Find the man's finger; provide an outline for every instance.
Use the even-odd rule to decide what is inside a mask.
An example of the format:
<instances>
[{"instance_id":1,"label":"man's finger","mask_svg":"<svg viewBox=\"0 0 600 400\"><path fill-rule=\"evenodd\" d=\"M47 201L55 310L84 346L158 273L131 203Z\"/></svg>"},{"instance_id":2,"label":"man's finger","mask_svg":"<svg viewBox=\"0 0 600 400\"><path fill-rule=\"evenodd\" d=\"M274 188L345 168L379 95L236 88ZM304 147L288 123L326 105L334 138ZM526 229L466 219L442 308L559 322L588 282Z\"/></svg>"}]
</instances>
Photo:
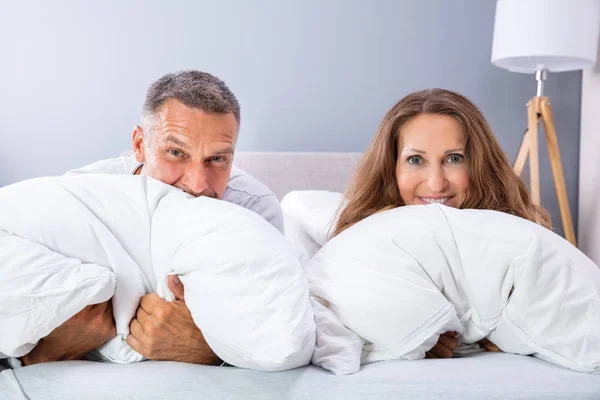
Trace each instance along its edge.
<instances>
[{"instance_id":1,"label":"man's finger","mask_svg":"<svg viewBox=\"0 0 600 400\"><path fill-rule=\"evenodd\" d=\"M156 293L151 293L142 297L141 301L140 302L140 307L144 309L148 314L151 314L153 310L156 306L157 305L164 301L164 300L159 297Z\"/></svg>"},{"instance_id":2,"label":"man's finger","mask_svg":"<svg viewBox=\"0 0 600 400\"><path fill-rule=\"evenodd\" d=\"M183 284L177 275L171 275L169 276L168 277L168 287L171 292L172 292L176 299L176 300L185 301L184 296L184 288Z\"/></svg>"},{"instance_id":3,"label":"man's finger","mask_svg":"<svg viewBox=\"0 0 600 400\"><path fill-rule=\"evenodd\" d=\"M137 318L134 318L131 322L129 327L130 331L130 335L128 336L133 336L136 340L141 341L145 336L146 335L144 331L143 327L140 322Z\"/></svg>"},{"instance_id":4,"label":"man's finger","mask_svg":"<svg viewBox=\"0 0 600 400\"><path fill-rule=\"evenodd\" d=\"M145 311L142 307L138 307L136 314L136 317L139 322L143 325L147 324L150 320L151 319L150 314Z\"/></svg>"},{"instance_id":5,"label":"man's finger","mask_svg":"<svg viewBox=\"0 0 600 400\"><path fill-rule=\"evenodd\" d=\"M132 334L129 334L126 339L127 344L134 350L140 354L144 355L145 351L139 340L135 338Z\"/></svg>"}]
</instances>

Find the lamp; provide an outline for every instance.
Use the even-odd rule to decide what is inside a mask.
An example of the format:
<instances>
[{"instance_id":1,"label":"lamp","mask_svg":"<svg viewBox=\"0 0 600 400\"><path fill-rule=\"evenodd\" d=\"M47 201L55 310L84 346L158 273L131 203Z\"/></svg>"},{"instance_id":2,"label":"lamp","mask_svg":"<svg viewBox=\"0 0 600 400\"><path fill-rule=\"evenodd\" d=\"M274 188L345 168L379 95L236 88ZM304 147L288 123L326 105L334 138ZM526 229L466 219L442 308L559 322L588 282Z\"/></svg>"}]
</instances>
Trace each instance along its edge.
<instances>
[{"instance_id":1,"label":"lamp","mask_svg":"<svg viewBox=\"0 0 600 400\"><path fill-rule=\"evenodd\" d=\"M527 103L528 127L524 135L513 167L516 173L520 176L529 155L531 199L534 204L540 205L538 134L539 120L543 121L550 161L566 239L576 246L575 235L569 205L553 116L549 98L544 96L544 82L547 78L548 72L559 72L577 70L593 65L596 61L600 20L600 0L497 0L491 62L495 65L513 72L535 74L537 82L537 94Z\"/></svg>"}]
</instances>

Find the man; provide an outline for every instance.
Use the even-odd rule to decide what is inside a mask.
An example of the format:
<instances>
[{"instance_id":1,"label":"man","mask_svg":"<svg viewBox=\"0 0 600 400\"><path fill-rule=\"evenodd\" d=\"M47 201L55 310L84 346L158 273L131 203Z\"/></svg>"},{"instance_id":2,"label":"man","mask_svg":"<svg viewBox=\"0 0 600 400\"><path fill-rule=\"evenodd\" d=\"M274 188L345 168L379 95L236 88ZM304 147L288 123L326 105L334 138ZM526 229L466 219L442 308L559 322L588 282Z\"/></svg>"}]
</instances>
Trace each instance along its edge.
<instances>
[{"instance_id":1,"label":"man","mask_svg":"<svg viewBox=\"0 0 600 400\"><path fill-rule=\"evenodd\" d=\"M278 199L267 187L243 171L231 167L240 125L240 109L237 99L222 81L207 73L196 71L185 71L162 77L149 88L143 108L141 126L134 127L132 139L133 156L101 161L66 174L98 173L146 175L179 188L195 196L207 196L231 202L256 212L283 233L283 215ZM183 286L176 277L170 277L168 286L178 300L167 302L152 293L142 298L135 318L130 322L130 335L126 338L129 345L148 359L178 361L214 365L222 363L207 344L201 332L195 324L185 303ZM116 334L110 302L89 306L42 339L32 351L20 360L25 365L59 360L80 359Z\"/></svg>"}]
</instances>

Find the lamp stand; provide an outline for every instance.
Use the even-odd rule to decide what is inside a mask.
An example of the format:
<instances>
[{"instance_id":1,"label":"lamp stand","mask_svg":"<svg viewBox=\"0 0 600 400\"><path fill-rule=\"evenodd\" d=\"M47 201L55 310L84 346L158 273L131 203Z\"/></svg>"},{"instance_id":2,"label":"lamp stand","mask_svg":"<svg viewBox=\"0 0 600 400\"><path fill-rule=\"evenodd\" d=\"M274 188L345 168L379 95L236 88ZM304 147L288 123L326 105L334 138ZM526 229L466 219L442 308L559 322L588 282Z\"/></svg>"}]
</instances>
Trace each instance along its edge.
<instances>
[{"instance_id":1,"label":"lamp stand","mask_svg":"<svg viewBox=\"0 0 600 400\"><path fill-rule=\"evenodd\" d=\"M540 205L539 160L538 143L538 129L540 118L543 122L545 134L554 180L565 236L570 243L576 246L576 240L568 200L562 165L553 116L549 98L543 95L543 81L545 77L545 71L538 71L538 95L534 97L527 103L528 113L528 128L523 137L513 168L517 175L521 175L529 155L531 200L533 204Z\"/></svg>"}]
</instances>

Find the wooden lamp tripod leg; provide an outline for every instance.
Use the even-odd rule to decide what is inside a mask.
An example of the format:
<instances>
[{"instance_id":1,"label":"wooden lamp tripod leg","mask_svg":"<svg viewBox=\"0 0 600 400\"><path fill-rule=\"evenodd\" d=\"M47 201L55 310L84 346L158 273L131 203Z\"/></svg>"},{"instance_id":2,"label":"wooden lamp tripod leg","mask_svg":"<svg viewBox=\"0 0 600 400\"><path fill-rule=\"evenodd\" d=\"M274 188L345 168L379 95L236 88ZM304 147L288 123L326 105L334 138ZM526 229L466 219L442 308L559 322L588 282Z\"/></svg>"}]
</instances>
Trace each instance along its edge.
<instances>
[{"instance_id":1,"label":"wooden lamp tripod leg","mask_svg":"<svg viewBox=\"0 0 600 400\"><path fill-rule=\"evenodd\" d=\"M526 130L523 137L517 156L513 165L513 168L516 174L519 176L521 175L525 166L529 153L529 141L528 130Z\"/></svg>"},{"instance_id":2,"label":"wooden lamp tripod leg","mask_svg":"<svg viewBox=\"0 0 600 400\"><path fill-rule=\"evenodd\" d=\"M519 149L518 153L516 157L513 165L513 169L518 176L521 176L525 166L527 159L529 155L529 129L526 129L523 136ZM536 124L539 126L540 119L540 115L538 112Z\"/></svg>"},{"instance_id":3,"label":"wooden lamp tripod leg","mask_svg":"<svg viewBox=\"0 0 600 400\"><path fill-rule=\"evenodd\" d=\"M576 241L568 199L563 170L558 144L556 131L551 107L547 98L542 98L540 105L541 114L543 119L547 144L549 153L549 157L552 169L559 205L564 230L566 239L576 247Z\"/></svg>"},{"instance_id":4,"label":"wooden lamp tripod leg","mask_svg":"<svg viewBox=\"0 0 600 400\"><path fill-rule=\"evenodd\" d=\"M528 103L528 127L524 134L517 156L513 165L513 169L519 177L522 173L528 158L530 156L530 169L531 187L530 189L533 203L539 205L540 203L539 179L538 134L539 116L537 98L533 98Z\"/></svg>"},{"instance_id":5,"label":"wooden lamp tripod leg","mask_svg":"<svg viewBox=\"0 0 600 400\"><path fill-rule=\"evenodd\" d=\"M537 97L529 101L528 106L528 133L527 131L530 162L530 185L531 199L532 203L539 206L541 203L539 174L539 156L538 133L538 120L537 116L538 112L538 99Z\"/></svg>"}]
</instances>

